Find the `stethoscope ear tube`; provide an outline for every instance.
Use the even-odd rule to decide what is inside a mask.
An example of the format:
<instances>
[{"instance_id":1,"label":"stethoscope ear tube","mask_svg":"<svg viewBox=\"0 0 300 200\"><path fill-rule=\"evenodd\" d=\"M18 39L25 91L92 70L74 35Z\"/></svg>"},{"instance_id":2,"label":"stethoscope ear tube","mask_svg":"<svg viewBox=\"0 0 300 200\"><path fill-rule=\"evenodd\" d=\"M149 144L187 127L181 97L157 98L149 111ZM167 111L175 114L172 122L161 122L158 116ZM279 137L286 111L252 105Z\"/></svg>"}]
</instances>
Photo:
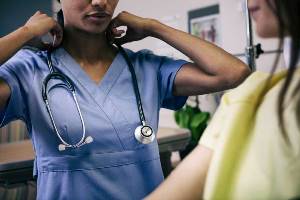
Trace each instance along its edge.
<instances>
[{"instance_id":1,"label":"stethoscope ear tube","mask_svg":"<svg viewBox=\"0 0 300 200\"><path fill-rule=\"evenodd\" d=\"M58 72L53 72L49 74L48 74L44 80L43 83L42 92L42 96L44 101L47 100L47 87L50 80L56 79L61 80L68 89L72 92L74 92L75 91L74 86L71 80L66 76Z\"/></svg>"},{"instance_id":2,"label":"stethoscope ear tube","mask_svg":"<svg viewBox=\"0 0 300 200\"><path fill-rule=\"evenodd\" d=\"M137 106L139 113L140 120L141 124L145 123L146 122L144 113L142 103L140 94L138 86L137 78L135 73L134 68L127 54L121 45L117 44L115 45L117 45L119 49L126 61L128 66L131 73L133 85L134 90L136 98Z\"/></svg>"},{"instance_id":3,"label":"stethoscope ear tube","mask_svg":"<svg viewBox=\"0 0 300 200\"><path fill-rule=\"evenodd\" d=\"M49 69L50 73L47 75L43 81L42 92L42 96L44 101L47 100L47 90L48 82L52 79L58 79L62 81L68 88L70 91L74 92L75 90L72 80L67 76L61 73L57 72L54 68L51 60L51 56L52 50L48 50L50 51L47 51L47 65Z\"/></svg>"}]
</instances>

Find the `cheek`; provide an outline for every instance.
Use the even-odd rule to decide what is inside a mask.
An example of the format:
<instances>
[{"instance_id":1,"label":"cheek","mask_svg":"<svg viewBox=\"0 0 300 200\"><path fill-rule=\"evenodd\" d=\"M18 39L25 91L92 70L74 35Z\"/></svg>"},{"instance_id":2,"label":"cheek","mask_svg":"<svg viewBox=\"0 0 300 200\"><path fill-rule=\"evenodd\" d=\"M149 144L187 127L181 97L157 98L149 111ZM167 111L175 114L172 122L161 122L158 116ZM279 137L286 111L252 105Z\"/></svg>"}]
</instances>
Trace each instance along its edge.
<instances>
[{"instance_id":1,"label":"cheek","mask_svg":"<svg viewBox=\"0 0 300 200\"><path fill-rule=\"evenodd\" d=\"M73 3L71 2L72 3L63 4L62 7L64 15L65 24L78 24L80 22L82 13L86 8L86 6L85 4L75 3L77 1L73 1Z\"/></svg>"},{"instance_id":2,"label":"cheek","mask_svg":"<svg viewBox=\"0 0 300 200\"><path fill-rule=\"evenodd\" d=\"M276 20L273 21L269 20L265 20L267 21L258 22L256 25L256 31L259 36L265 38L273 37L277 37L279 36L279 32L278 23L277 25Z\"/></svg>"},{"instance_id":3,"label":"cheek","mask_svg":"<svg viewBox=\"0 0 300 200\"><path fill-rule=\"evenodd\" d=\"M76 12L75 13L73 9L70 13L70 11L65 14L64 12L64 20L65 26L68 25L74 26L79 27L77 26L82 26L82 15L79 14L81 13Z\"/></svg>"},{"instance_id":4,"label":"cheek","mask_svg":"<svg viewBox=\"0 0 300 200\"><path fill-rule=\"evenodd\" d=\"M268 37L278 37L279 33L279 27L278 22L276 17L271 10L267 9L263 11L265 12L261 12L256 21L256 26L257 34L261 37L267 38Z\"/></svg>"}]
</instances>

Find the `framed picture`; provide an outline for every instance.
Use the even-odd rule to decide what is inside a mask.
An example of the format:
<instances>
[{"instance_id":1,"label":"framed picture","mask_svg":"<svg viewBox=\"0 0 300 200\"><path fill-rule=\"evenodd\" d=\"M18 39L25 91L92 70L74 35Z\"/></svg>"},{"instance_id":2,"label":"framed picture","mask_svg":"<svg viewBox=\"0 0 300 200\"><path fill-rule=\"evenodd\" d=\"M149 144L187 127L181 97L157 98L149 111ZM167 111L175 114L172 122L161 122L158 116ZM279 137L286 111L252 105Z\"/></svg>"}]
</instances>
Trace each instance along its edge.
<instances>
[{"instance_id":1,"label":"framed picture","mask_svg":"<svg viewBox=\"0 0 300 200\"><path fill-rule=\"evenodd\" d=\"M188 25L189 33L196 36L206 40L214 43L219 46L221 45L220 23L219 6L220 5L215 5L211 6L197 9L196 10L192 10L188 12Z\"/></svg>"}]
</instances>

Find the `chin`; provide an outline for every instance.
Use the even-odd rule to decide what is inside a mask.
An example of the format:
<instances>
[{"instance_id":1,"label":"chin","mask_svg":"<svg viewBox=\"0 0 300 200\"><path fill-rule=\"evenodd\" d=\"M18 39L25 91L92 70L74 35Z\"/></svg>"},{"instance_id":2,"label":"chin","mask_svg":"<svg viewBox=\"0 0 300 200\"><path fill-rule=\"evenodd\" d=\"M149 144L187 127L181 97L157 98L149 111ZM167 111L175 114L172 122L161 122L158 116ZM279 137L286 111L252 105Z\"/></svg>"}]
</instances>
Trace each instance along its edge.
<instances>
[{"instance_id":1,"label":"chin","mask_svg":"<svg viewBox=\"0 0 300 200\"><path fill-rule=\"evenodd\" d=\"M88 28L86 28L85 31L91 34L101 34L105 32L106 28L92 27Z\"/></svg>"},{"instance_id":2,"label":"chin","mask_svg":"<svg viewBox=\"0 0 300 200\"><path fill-rule=\"evenodd\" d=\"M263 26L257 26L256 31L258 36L260 36L262 38L275 38L279 37L279 32L277 27L270 27L265 25Z\"/></svg>"}]
</instances>

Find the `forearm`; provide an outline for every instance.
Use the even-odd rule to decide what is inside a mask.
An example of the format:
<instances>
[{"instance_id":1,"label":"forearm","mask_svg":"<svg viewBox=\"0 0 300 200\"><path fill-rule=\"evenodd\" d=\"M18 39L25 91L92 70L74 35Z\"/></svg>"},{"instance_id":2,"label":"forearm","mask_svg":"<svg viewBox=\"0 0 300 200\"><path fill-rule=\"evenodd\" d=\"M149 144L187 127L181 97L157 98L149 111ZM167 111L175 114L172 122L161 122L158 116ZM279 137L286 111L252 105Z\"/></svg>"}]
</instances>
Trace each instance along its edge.
<instances>
[{"instance_id":1,"label":"forearm","mask_svg":"<svg viewBox=\"0 0 300 200\"><path fill-rule=\"evenodd\" d=\"M2 65L4 63L11 57L27 42L33 38L32 34L30 32L27 27L23 26L15 31L1 38L0 39L0 65Z\"/></svg>"},{"instance_id":2,"label":"forearm","mask_svg":"<svg viewBox=\"0 0 300 200\"><path fill-rule=\"evenodd\" d=\"M7 102L10 96L11 91L10 88L6 82L0 78L0 111L3 111L7 105Z\"/></svg>"},{"instance_id":3,"label":"forearm","mask_svg":"<svg viewBox=\"0 0 300 200\"><path fill-rule=\"evenodd\" d=\"M200 70L210 75L215 75L233 72L237 70L244 70L248 67L241 61L233 56L222 49L211 43L189 34L179 30L173 28L163 24L155 20L152 20L150 27L151 36L162 40L177 49L183 53L193 61Z\"/></svg>"},{"instance_id":4,"label":"forearm","mask_svg":"<svg viewBox=\"0 0 300 200\"><path fill-rule=\"evenodd\" d=\"M148 200L158 200L162 199L179 200L186 199L184 200L195 199L201 199L203 195L204 186L206 177L213 151L205 147L200 145L185 159L182 162L158 188L145 199Z\"/></svg>"}]
</instances>

